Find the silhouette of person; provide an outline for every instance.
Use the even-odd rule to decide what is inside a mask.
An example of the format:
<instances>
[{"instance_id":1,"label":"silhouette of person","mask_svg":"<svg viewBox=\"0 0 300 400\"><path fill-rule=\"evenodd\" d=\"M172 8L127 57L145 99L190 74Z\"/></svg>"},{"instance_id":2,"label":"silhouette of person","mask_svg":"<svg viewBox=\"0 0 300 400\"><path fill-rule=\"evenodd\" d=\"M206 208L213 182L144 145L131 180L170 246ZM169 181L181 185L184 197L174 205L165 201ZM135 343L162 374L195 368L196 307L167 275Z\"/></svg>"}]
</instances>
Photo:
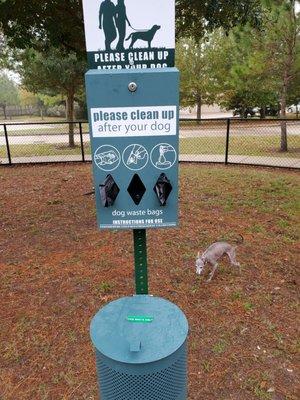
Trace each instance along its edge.
<instances>
[{"instance_id":1,"label":"silhouette of person","mask_svg":"<svg viewBox=\"0 0 300 400\"><path fill-rule=\"evenodd\" d=\"M131 25L127 16L126 11L126 7L124 3L124 0L118 0L118 2L116 6L116 24L119 36L118 44L117 44L116 48L119 52L124 50L124 41L126 34L126 21L131 28Z\"/></svg>"},{"instance_id":2,"label":"silhouette of person","mask_svg":"<svg viewBox=\"0 0 300 400\"><path fill-rule=\"evenodd\" d=\"M115 9L116 7L111 0L105 0L101 3L99 13L99 30L103 27L105 38L105 47L107 51L111 50L111 43L116 39L117 35L115 23L115 14L116 10ZM103 19L103 24L102 22Z\"/></svg>"}]
</instances>

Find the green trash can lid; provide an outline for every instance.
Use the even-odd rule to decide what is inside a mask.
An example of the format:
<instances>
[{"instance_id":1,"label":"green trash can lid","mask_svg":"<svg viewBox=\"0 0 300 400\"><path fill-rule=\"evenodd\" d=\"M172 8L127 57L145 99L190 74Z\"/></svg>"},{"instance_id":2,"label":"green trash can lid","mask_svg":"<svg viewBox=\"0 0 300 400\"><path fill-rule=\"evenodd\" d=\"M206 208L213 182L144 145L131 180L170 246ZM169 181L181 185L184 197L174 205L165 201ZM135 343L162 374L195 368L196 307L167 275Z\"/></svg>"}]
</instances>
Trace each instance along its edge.
<instances>
[{"instance_id":1,"label":"green trash can lid","mask_svg":"<svg viewBox=\"0 0 300 400\"><path fill-rule=\"evenodd\" d=\"M112 302L107 305L98 312L93 319L91 325L91 338L94 346L100 353L109 358L123 363L138 364L154 362L165 358L172 354L181 347L186 340L188 333L188 323L186 318L182 311L174 304L164 299L145 295L137 295L137 296L122 298Z\"/></svg>"}]
</instances>

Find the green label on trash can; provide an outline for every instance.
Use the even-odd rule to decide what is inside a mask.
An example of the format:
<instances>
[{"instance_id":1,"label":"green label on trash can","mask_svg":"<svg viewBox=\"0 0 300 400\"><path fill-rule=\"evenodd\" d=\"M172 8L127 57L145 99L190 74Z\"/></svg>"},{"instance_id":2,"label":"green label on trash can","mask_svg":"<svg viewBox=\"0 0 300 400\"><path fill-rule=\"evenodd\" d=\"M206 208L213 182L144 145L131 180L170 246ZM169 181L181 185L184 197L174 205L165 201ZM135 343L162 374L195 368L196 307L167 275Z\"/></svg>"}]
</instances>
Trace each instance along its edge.
<instances>
[{"instance_id":1,"label":"green label on trash can","mask_svg":"<svg viewBox=\"0 0 300 400\"><path fill-rule=\"evenodd\" d=\"M152 323L154 319L154 317L148 316L128 316L127 319L127 321L135 323Z\"/></svg>"}]
</instances>

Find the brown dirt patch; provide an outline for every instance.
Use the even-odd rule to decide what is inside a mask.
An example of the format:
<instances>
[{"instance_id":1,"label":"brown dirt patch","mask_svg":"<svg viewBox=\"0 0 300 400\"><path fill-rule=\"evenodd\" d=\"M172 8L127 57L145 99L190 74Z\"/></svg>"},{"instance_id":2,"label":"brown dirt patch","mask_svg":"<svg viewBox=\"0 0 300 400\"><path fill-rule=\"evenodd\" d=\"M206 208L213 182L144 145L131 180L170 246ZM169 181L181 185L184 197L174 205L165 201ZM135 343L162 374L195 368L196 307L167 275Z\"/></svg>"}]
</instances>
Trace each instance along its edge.
<instances>
[{"instance_id":1,"label":"brown dirt patch","mask_svg":"<svg viewBox=\"0 0 300 400\"><path fill-rule=\"evenodd\" d=\"M297 188L299 182L297 172L266 169L195 165L183 165L181 169L181 228L171 230L152 230L148 233L150 290L152 294L165 297L179 305L187 315L190 325L189 354L189 400L254 400L295 400L299 398L297 368L299 345L297 313L299 309L299 291L297 239ZM62 165L4 168L0 169L0 302L0 399L97 400L97 388L94 356L89 337L89 322L100 307L113 299L134 293L132 232L97 232L93 196L85 196L92 186L90 165ZM211 284L206 284L203 277L196 278L194 264L195 254L217 239L235 237L241 232L246 241L238 250L238 258L244 268L239 275L225 259Z\"/></svg>"}]
</instances>

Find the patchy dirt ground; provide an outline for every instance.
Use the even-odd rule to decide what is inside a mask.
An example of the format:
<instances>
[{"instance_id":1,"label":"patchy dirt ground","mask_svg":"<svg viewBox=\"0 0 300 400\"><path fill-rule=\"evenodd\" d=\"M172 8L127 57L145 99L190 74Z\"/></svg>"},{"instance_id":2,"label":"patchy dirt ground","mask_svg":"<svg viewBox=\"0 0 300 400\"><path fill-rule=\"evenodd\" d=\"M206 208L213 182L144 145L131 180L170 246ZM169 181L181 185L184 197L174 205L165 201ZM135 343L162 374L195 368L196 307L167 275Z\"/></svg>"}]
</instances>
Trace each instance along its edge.
<instances>
[{"instance_id":1,"label":"patchy dirt ground","mask_svg":"<svg viewBox=\"0 0 300 400\"><path fill-rule=\"evenodd\" d=\"M299 231L297 208L299 177L298 172L266 169L196 165L182 165L181 170L181 229L148 231L150 293L165 297L178 304L187 315L190 323L189 358L189 400L299 400L299 377L297 369L299 357L299 281L297 235ZM133 257L131 232L100 232L96 230L94 196L84 196L92 187L90 165L73 165L0 168L0 400L97 400L97 388L94 356L89 337L89 321L100 307L113 299L133 293ZM242 264L242 274L238 273L224 260L212 283L206 284L204 278L195 276L194 259L198 250L221 238L232 239L241 233L246 241L238 248L238 259Z\"/></svg>"}]
</instances>

